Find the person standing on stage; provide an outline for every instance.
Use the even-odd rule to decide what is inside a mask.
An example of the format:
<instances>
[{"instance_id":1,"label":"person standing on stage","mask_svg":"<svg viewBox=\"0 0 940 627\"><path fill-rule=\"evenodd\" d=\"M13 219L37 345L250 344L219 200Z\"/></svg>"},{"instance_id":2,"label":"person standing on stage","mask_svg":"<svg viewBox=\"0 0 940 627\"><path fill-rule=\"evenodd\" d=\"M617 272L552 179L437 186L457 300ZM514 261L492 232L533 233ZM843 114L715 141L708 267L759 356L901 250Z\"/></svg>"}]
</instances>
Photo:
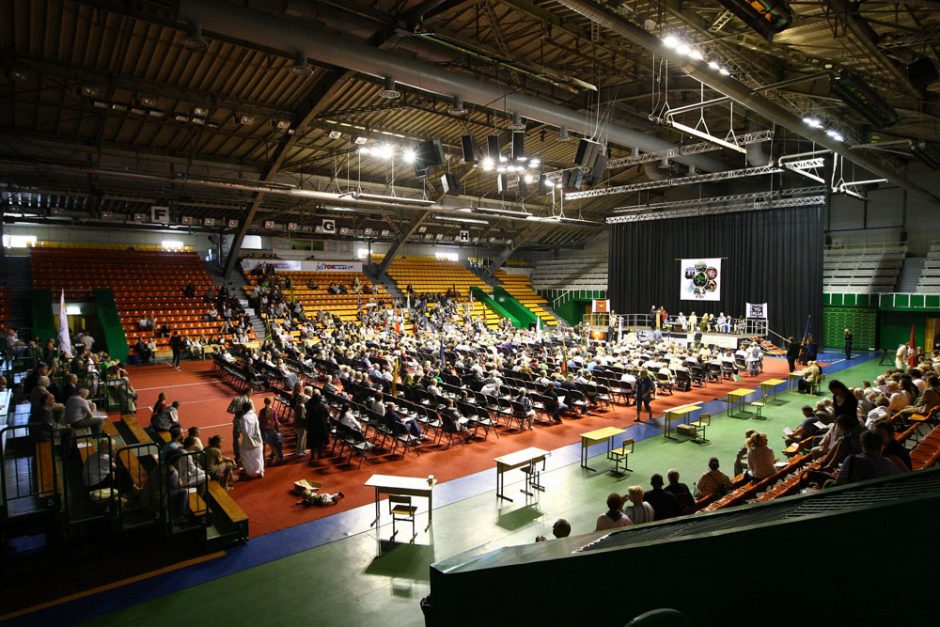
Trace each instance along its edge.
<instances>
[{"instance_id":1,"label":"person standing on stage","mask_svg":"<svg viewBox=\"0 0 940 627\"><path fill-rule=\"evenodd\" d=\"M844 334L844 340L845 356L846 360L850 360L851 356L853 340L853 335L850 329L846 328Z\"/></svg>"}]
</instances>

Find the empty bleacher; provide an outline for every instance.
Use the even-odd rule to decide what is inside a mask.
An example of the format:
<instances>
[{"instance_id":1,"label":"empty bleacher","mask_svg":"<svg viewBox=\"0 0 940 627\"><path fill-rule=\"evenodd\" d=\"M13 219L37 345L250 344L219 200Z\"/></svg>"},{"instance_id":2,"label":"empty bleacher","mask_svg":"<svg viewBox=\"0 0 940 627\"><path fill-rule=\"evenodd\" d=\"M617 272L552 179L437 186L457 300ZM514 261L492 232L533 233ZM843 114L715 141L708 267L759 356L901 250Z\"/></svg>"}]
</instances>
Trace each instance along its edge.
<instances>
[{"instance_id":1,"label":"empty bleacher","mask_svg":"<svg viewBox=\"0 0 940 627\"><path fill-rule=\"evenodd\" d=\"M539 291L556 290L607 290L608 282L608 259L604 257L587 257L545 260L538 260L530 276L534 289Z\"/></svg>"},{"instance_id":2,"label":"empty bleacher","mask_svg":"<svg viewBox=\"0 0 940 627\"><path fill-rule=\"evenodd\" d=\"M824 253L823 287L826 292L880 293L894 291L907 253L907 245L903 243L882 243L836 248L827 248Z\"/></svg>"},{"instance_id":3,"label":"empty bleacher","mask_svg":"<svg viewBox=\"0 0 940 627\"><path fill-rule=\"evenodd\" d=\"M457 262L427 257L396 257L389 265L386 272L402 293L406 293L408 285L412 285L417 294L444 294L452 287L458 294L458 302L469 303L470 286L486 287L485 282ZM472 304L472 317L481 319L486 318L488 326L492 327L499 323L496 315L484 313L486 307L481 303L475 300Z\"/></svg>"},{"instance_id":4,"label":"empty bleacher","mask_svg":"<svg viewBox=\"0 0 940 627\"><path fill-rule=\"evenodd\" d=\"M551 327L557 325L557 320L551 311L549 303L541 296L534 291L530 277L524 273L509 273L502 269L497 271L495 277L507 292L540 318L543 325Z\"/></svg>"},{"instance_id":5,"label":"empty bleacher","mask_svg":"<svg viewBox=\"0 0 940 627\"><path fill-rule=\"evenodd\" d=\"M361 301L363 308L372 302L384 300L387 305L392 298L381 284L374 284L363 272L295 271L276 270L276 274L283 278L290 278L292 287L285 296L289 300L293 298L300 301L306 316L314 317L321 311L327 311L337 316L345 322L355 320ZM353 282L357 276L362 287L368 285L376 288L375 293L357 295L353 290ZM248 273L245 276L248 283L245 288L247 294L258 284L262 277ZM328 290L330 283L338 283L349 289L347 294L331 294ZM308 286L312 279L317 288L312 290Z\"/></svg>"},{"instance_id":6,"label":"empty bleacher","mask_svg":"<svg viewBox=\"0 0 940 627\"><path fill-rule=\"evenodd\" d=\"M94 289L111 288L129 346L133 346L139 338L147 340L153 337L158 349L168 347L169 337L154 337L154 331L140 332L137 322L146 314L155 318L158 325L167 322L172 330L186 336L217 335L223 322L206 320L207 304L203 298L204 293L217 288L196 253L112 248L64 247L34 247L31 252L32 284L34 288L51 290L55 296L64 288L67 299L76 300L90 299ZM194 285L197 296L188 297L182 294L189 283ZM250 331L249 339L255 339Z\"/></svg>"},{"instance_id":7,"label":"empty bleacher","mask_svg":"<svg viewBox=\"0 0 940 627\"><path fill-rule=\"evenodd\" d=\"M917 287L917 293L940 293L940 242L933 242L924 261Z\"/></svg>"}]
</instances>

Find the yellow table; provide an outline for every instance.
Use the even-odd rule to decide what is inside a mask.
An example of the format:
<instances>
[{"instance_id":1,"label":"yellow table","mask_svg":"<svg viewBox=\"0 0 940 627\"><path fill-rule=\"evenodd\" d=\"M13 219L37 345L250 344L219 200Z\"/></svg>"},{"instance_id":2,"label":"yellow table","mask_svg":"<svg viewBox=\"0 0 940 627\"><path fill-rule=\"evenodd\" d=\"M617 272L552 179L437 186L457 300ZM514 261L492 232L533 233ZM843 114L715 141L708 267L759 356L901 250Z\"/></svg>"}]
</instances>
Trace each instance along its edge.
<instances>
[{"instance_id":1,"label":"yellow table","mask_svg":"<svg viewBox=\"0 0 940 627\"><path fill-rule=\"evenodd\" d=\"M613 438L624 433L624 429L611 426L580 434L581 440L581 466L582 468L596 472L596 469L589 467L587 463L588 459L588 450L590 446L606 441L607 445L607 459L612 459L610 454L613 444Z\"/></svg>"},{"instance_id":2,"label":"yellow table","mask_svg":"<svg viewBox=\"0 0 940 627\"><path fill-rule=\"evenodd\" d=\"M726 397L726 401L728 405L728 416L734 416L735 408L736 403L741 408L743 408L746 396L757 392L757 390L748 388L739 388L729 392Z\"/></svg>"},{"instance_id":3,"label":"yellow table","mask_svg":"<svg viewBox=\"0 0 940 627\"><path fill-rule=\"evenodd\" d=\"M761 383L760 387L763 399L763 402L767 402L768 395L772 393L774 388L779 385L785 383L785 381L780 379L770 379Z\"/></svg>"},{"instance_id":4,"label":"yellow table","mask_svg":"<svg viewBox=\"0 0 940 627\"><path fill-rule=\"evenodd\" d=\"M504 495L505 483L504 475L508 471L522 467L526 473L525 486L521 491L528 496L533 496L531 489L543 491L544 487L539 482L538 473L535 468L537 463L541 462L544 469L547 456L551 455L549 451L533 447L529 447L494 459L497 465L497 498L512 501L513 499Z\"/></svg>"},{"instance_id":5,"label":"yellow table","mask_svg":"<svg viewBox=\"0 0 940 627\"><path fill-rule=\"evenodd\" d=\"M670 435L672 430L671 425L672 421L683 418L696 411L700 411L702 408L697 404L689 404L665 410L664 418L664 437L672 439L677 439Z\"/></svg>"},{"instance_id":6,"label":"yellow table","mask_svg":"<svg viewBox=\"0 0 940 627\"><path fill-rule=\"evenodd\" d=\"M793 382L798 381L802 378L804 374L804 370L800 370L789 373L787 377L787 391L791 391Z\"/></svg>"}]
</instances>

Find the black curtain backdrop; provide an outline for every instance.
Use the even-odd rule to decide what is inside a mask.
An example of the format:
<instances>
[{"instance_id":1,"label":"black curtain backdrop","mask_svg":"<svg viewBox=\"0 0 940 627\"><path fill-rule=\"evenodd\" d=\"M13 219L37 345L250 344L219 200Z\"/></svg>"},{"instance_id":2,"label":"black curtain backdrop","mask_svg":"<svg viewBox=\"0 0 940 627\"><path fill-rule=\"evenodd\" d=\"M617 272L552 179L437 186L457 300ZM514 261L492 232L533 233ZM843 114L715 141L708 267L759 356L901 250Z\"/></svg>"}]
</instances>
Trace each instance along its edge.
<instances>
[{"instance_id":1,"label":"black curtain backdrop","mask_svg":"<svg viewBox=\"0 0 940 627\"><path fill-rule=\"evenodd\" d=\"M652 305L665 306L670 315L697 313L744 315L746 302L768 303L770 329L784 336L802 337L807 315L812 315L813 336L818 340L822 322L823 226L821 206L708 215L699 217L643 221L611 225L608 296L613 310L619 313L647 313ZM721 301L713 302L680 300L681 258L709 258L722 257Z\"/></svg>"}]
</instances>

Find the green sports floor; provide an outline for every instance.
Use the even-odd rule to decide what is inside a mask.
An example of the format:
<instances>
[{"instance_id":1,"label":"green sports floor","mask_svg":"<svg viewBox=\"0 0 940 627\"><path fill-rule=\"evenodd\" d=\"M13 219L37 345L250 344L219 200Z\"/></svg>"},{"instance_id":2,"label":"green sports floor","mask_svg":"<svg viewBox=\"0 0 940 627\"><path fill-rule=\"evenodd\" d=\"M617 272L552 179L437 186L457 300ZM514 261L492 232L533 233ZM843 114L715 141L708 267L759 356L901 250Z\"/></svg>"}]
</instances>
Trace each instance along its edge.
<instances>
[{"instance_id":1,"label":"green sports floor","mask_svg":"<svg viewBox=\"0 0 940 627\"><path fill-rule=\"evenodd\" d=\"M495 498L495 472L480 473L461 486L467 497L453 496L450 502L435 508L432 532L423 532L426 512L419 512L418 534L414 544L385 545L381 557L375 529L369 527L374 509L370 506L325 519L339 518L344 529L332 529L333 541L163 595L160 590L148 589L151 600L97 617L92 622L105 625L168 624L190 616L207 625L257 622L266 624L304 622L320 625L424 625L418 601L429 593L429 564L485 543L508 545L532 542L538 534L549 536L552 523L561 516L569 520L575 535L592 531L596 517L605 510L605 498L611 492L625 493L629 485L638 484L646 488L651 474L677 467L684 482L693 485L713 455L721 459L722 469L731 475L735 454L743 444L743 431L753 428L767 433L772 448L779 453L783 447L782 428L800 423L800 408L821 398L781 391L759 419L752 415L736 419L720 412L713 417L707 444L662 438L662 425L637 425L641 432L628 435L647 438L638 442L628 464L634 470L621 478L604 471L609 465L600 449L590 464L600 471L594 474L578 467L577 445L555 452L543 477L545 492L528 504L517 490L521 485L521 472L508 475L507 493L517 499L500 507ZM853 366L829 376L852 386L885 370L876 360L855 359ZM190 575L182 570L153 583L155 587L179 588L181 580L190 581ZM212 576L212 562L191 568L204 571L203 580ZM383 539L391 536L390 522L378 529ZM399 529L399 538L409 536L408 526ZM105 594L128 594L120 589ZM138 583L147 589L147 581Z\"/></svg>"}]
</instances>

